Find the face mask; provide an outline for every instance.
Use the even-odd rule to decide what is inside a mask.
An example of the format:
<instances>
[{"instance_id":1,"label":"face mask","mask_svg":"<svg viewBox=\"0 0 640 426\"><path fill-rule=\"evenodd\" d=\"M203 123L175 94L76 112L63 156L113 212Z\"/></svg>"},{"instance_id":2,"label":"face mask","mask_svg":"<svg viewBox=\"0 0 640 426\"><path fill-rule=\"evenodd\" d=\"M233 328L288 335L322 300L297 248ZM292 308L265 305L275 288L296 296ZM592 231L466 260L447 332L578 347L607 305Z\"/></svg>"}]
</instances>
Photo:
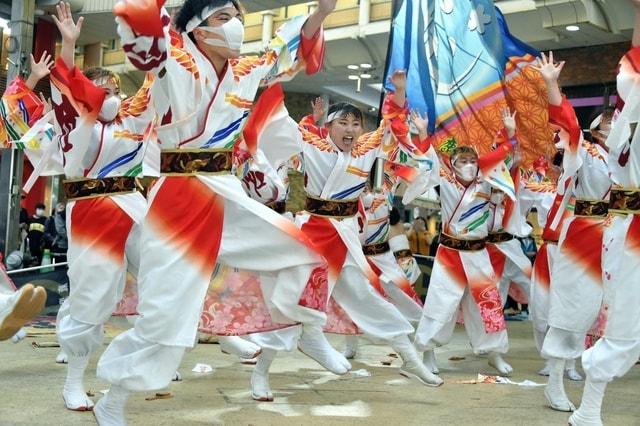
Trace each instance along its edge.
<instances>
[{"instance_id":1,"label":"face mask","mask_svg":"<svg viewBox=\"0 0 640 426\"><path fill-rule=\"evenodd\" d=\"M473 164L466 164L460 167L456 166L455 171L459 178L465 181L470 181L475 179L478 170L477 165Z\"/></svg>"},{"instance_id":2,"label":"face mask","mask_svg":"<svg viewBox=\"0 0 640 426\"><path fill-rule=\"evenodd\" d=\"M35 213L37 217L38 216L42 216L44 214L44 210L42 209L36 209Z\"/></svg>"},{"instance_id":3,"label":"face mask","mask_svg":"<svg viewBox=\"0 0 640 426\"><path fill-rule=\"evenodd\" d=\"M61 206L57 208L57 212L61 213L65 211L65 207L63 206Z\"/></svg>"},{"instance_id":4,"label":"face mask","mask_svg":"<svg viewBox=\"0 0 640 426\"><path fill-rule=\"evenodd\" d=\"M217 38L205 38L203 41L208 45L227 48L239 52L242 46L244 37L244 27L241 21L237 18L233 18L221 26L213 27L209 26L197 27L212 33L219 35L223 39Z\"/></svg>"},{"instance_id":5,"label":"face mask","mask_svg":"<svg viewBox=\"0 0 640 426\"><path fill-rule=\"evenodd\" d=\"M365 208L369 208L372 206L374 198L374 194L372 193L368 193L362 197L363 203Z\"/></svg>"},{"instance_id":6,"label":"face mask","mask_svg":"<svg viewBox=\"0 0 640 426\"><path fill-rule=\"evenodd\" d=\"M110 96L105 99L98 115L98 118L102 121L106 122L110 122L114 120L117 115L121 105L121 100L119 96Z\"/></svg>"}]
</instances>

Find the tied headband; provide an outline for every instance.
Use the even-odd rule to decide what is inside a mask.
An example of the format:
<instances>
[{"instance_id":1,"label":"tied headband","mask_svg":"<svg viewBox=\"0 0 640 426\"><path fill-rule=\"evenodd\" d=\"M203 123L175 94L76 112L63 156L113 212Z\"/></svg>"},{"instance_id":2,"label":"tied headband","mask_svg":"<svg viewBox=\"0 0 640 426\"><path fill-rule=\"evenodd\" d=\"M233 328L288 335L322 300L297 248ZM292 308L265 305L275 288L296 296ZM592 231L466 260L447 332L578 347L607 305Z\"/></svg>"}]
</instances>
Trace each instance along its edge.
<instances>
[{"instance_id":1,"label":"tied headband","mask_svg":"<svg viewBox=\"0 0 640 426\"><path fill-rule=\"evenodd\" d=\"M196 28L203 22L216 12L220 10L235 6L230 2L229 2L222 6L208 6L203 9L199 14L194 16L187 24L185 30L187 33L192 31Z\"/></svg>"}]
</instances>

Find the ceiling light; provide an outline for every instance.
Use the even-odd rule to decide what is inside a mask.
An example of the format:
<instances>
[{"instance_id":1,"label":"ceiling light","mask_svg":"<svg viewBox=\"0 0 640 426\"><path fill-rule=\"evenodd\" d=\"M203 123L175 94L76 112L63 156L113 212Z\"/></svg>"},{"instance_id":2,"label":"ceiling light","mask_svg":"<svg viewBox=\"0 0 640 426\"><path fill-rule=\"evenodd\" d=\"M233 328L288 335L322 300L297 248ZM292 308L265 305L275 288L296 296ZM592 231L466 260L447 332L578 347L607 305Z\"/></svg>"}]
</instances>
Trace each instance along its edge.
<instances>
[{"instance_id":1,"label":"ceiling light","mask_svg":"<svg viewBox=\"0 0 640 426\"><path fill-rule=\"evenodd\" d=\"M360 74L360 78L364 79L368 79L372 78L372 75L367 73L362 73L364 74Z\"/></svg>"},{"instance_id":2,"label":"ceiling light","mask_svg":"<svg viewBox=\"0 0 640 426\"><path fill-rule=\"evenodd\" d=\"M371 69L372 67L372 65L367 63L362 63L364 64L360 64L360 67L364 69Z\"/></svg>"},{"instance_id":3,"label":"ceiling light","mask_svg":"<svg viewBox=\"0 0 640 426\"><path fill-rule=\"evenodd\" d=\"M569 25L564 28L568 31L573 32L579 31L580 29L580 27L576 25Z\"/></svg>"},{"instance_id":4,"label":"ceiling light","mask_svg":"<svg viewBox=\"0 0 640 426\"><path fill-rule=\"evenodd\" d=\"M358 70L359 68L359 66L357 65L348 65L347 68L351 70Z\"/></svg>"},{"instance_id":5,"label":"ceiling light","mask_svg":"<svg viewBox=\"0 0 640 426\"><path fill-rule=\"evenodd\" d=\"M360 78L360 76L356 75L350 75L349 74L348 79L353 80L359 80Z\"/></svg>"}]
</instances>

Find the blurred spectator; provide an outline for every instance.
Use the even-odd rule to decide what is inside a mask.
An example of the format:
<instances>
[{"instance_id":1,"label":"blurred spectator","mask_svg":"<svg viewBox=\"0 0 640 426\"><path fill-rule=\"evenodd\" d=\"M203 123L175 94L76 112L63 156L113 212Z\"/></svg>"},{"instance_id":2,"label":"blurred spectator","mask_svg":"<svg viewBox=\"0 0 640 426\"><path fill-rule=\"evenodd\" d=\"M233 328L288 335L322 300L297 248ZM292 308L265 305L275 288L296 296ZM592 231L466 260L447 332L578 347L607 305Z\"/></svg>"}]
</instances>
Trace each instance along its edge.
<instances>
[{"instance_id":1,"label":"blurred spectator","mask_svg":"<svg viewBox=\"0 0 640 426\"><path fill-rule=\"evenodd\" d=\"M431 240L429 233L426 226L426 220L422 217L416 217L414 220L412 229L408 231L407 236L409 240L411 250L413 254L425 255L429 255Z\"/></svg>"},{"instance_id":2,"label":"blurred spectator","mask_svg":"<svg viewBox=\"0 0 640 426\"><path fill-rule=\"evenodd\" d=\"M29 219L28 226L28 232L27 237L29 241L29 248L32 259L32 266L38 266L41 264L45 240L44 239L45 226L47 219L44 215L45 207L43 203L37 203L34 215Z\"/></svg>"},{"instance_id":3,"label":"blurred spectator","mask_svg":"<svg viewBox=\"0 0 640 426\"><path fill-rule=\"evenodd\" d=\"M53 215L47 219L45 226L45 233L44 235L46 247L51 247L52 254L56 262L65 262L68 245L66 227L66 207L64 203L60 202L56 204L56 208Z\"/></svg>"},{"instance_id":4,"label":"blurred spectator","mask_svg":"<svg viewBox=\"0 0 640 426\"><path fill-rule=\"evenodd\" d=\"M439 224L436 233L433 237L430 245L429 254L430 256L435 257L438 249L441 229L441 224Z\"/></svg>"},{"instance_id":5,"label":"blurred spectator","mask_svg":"<svg viewBox=\"0 0 640 426\"><path fill-rule=\"evenodd\" d=\"M19 218L19 222L21 230L27 231L29 219L29 215L27 210L24 206L25 198L26 200L26 196L23 192L23 194L21 194L21 206Z\"/></svg>"}]
</instances>

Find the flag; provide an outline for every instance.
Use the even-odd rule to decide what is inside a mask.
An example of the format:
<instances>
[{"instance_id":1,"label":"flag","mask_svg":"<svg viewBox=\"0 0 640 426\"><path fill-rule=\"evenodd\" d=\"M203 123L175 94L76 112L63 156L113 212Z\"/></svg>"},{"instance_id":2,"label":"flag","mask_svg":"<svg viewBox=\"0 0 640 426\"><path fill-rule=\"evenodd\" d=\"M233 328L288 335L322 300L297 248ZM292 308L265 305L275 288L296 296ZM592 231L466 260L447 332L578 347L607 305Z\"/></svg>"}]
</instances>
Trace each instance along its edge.
<instances>
[{"instance_id":1,"label":"flag","mask_svg":"<svg viewBox=\"0 0 640 426\"><path fill-rule=\"evenodd\" d=\"M508 105L517 112L518 136L525 163L530 166L541 154L551 155L553 135L548 125L547 98L545 86L537 72L528 67L538 55L536 51L511 35L501 14L490 0L455 1L451 0L402 0L394 15L386 73L388 77L397 69L407 69L407 96L410 108L428 114L436 148L450 149L456 145L472 145L480 154L493 150L497 134L503 127L501 112ZM394 88L387 78L385 86L389 91Z\"/></svg>"}]
</instances>

